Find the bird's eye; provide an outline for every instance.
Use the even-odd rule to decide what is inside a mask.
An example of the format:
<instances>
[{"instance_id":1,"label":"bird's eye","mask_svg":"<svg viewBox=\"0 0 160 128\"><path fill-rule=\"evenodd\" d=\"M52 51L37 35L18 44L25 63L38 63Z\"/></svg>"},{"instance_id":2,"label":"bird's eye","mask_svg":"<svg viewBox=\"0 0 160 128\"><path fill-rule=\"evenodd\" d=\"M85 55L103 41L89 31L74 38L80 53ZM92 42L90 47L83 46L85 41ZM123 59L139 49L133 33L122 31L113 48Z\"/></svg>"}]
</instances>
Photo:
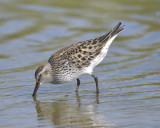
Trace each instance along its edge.
<instances>
[{"instance_id":1,"label":"bird's eye","mask_svg":"<svg viewBox=\"0 0 160 128\"><path fill-rule=\"evenodd\" d=\"M41 73L38 78L38 81L42 80L41 79Z\"/></svg>"}]
</instances>

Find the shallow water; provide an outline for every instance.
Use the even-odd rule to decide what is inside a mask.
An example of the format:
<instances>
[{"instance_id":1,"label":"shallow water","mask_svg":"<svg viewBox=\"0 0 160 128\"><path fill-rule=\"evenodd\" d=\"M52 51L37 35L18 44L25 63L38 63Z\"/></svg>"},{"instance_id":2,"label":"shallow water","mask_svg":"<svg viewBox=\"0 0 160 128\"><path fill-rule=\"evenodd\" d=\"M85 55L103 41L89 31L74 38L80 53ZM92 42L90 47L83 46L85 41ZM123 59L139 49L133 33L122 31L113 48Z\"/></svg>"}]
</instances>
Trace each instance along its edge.
<instances>
[{"instance_id":1,"label":"shallow water","mask_svg":"<svg viewBox=\"0 0 160 128\"><path fill-rule=\"evenodd\" d=\"M43 0L34 1L20 0L0 0L0 127L4 128L32 128L36 127L51 128L55 127L58 128L76 128L108 127L113 128L156 128L160 127L160 72L160 0L148 0L142 1L136 0L132 1L126 0L121 1L117 0L113 1L105 0L100 1L92 0L81 1L71 0L67 1L63 0L59 1ZM81 77L81 85L79 89L79 94L75 94L76 81L59 85L44 84L39 88L37 97L33 98L31 97L35 84L34 73L37 66L46 62L49 57L57 50L72 43L89 39L94 38L103 34L120 21L125 25L125 30L119 35L111 46L107 55L103 62L96 67L94 71L99 78L99 87L101 91L98 96L95 92L95 84L93 78L89 76L85 76Z\"/></svg>"}]
</instances>

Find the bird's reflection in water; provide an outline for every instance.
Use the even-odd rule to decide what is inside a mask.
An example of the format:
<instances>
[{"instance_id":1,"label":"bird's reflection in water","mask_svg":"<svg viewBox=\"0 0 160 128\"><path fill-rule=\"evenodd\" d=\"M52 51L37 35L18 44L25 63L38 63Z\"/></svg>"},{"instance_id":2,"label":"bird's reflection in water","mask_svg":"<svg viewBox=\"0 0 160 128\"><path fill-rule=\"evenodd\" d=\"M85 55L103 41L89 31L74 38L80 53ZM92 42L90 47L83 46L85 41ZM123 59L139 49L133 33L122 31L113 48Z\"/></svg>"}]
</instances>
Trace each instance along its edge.
<instances>
[{"instance_id":1,"label":"bird's reflection in water","mask_svg":"<svg viewBox=\"0 0 160 128\"><path fill-rule=\"evenodd\" d=\"M42 102L37 100L35 95L34 100L36 104L36 107L39 125L44 125L45 120L46 121L50 121L51 123L51 125L53 125L59 128L62 127L75 127L73 128L79 127L77 128L86 127L105 127L113 125L109 123L104 119L104 115L103 114L99 114L96 109L93 105L83 105L81 102L81 100L79 95L77 92L76 96L77 102L61 101L53 102ZM99 96L97 93L96 98L96 103L99 103L98 96Z\"/></svg>"},{"instance_id":2,"label":"bird's reflection in water","mask_svg":"<svg viewBox=\"0 0 160 128\"><path fill-rule=\"evenodd\" d=\"M78 106L80 107L81 104L80 100L81 102L80 97L78 91L77 93L76 91L76 97ZM98 105L99 103L99 93L96 93L95 97L96 96L95 100L96 99L95 101Z\"/></svg>"}]
</instances>

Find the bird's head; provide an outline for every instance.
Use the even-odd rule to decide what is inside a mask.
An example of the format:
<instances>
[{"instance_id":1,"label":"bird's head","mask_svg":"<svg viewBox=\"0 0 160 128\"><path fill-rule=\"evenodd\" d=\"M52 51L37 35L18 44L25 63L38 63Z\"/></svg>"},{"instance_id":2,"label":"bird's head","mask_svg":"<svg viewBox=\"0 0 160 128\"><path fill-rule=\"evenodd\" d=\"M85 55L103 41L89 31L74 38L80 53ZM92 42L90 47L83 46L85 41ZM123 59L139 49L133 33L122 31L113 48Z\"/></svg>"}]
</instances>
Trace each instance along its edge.
<instances>
[{"instance_id":1,"label":"bird's head","mask_svg":"<svg viewBox=\"0 0 160 128\"><path fill-rule=\"evenodd\" d=\"M38 67L35 73L36 84L35 87L34 91L32 96L36 95L36 93L40 85L44 83L48 83L52 82L52 69L50 64L48 63L43 65L42 65Z\"/></svg>"}]
</instances>

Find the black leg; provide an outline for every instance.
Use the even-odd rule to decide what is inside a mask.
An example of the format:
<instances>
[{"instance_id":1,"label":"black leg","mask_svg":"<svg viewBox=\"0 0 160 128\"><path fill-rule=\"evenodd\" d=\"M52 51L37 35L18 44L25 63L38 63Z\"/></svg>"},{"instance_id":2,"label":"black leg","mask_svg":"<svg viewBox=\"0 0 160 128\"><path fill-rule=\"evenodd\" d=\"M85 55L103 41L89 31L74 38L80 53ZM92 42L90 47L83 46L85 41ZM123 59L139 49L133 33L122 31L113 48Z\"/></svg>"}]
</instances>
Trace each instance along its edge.
<instances>
[{"instance_id":1,"label":"black leg","mask_svg":"<svg viewBox=\"0 0 160 128\"><path fill-rule=\"evenodd\" d=\"M96 85L96 92L99 93L98 82L98 77L97 77L93 75L90 75L94 78Z\"/></svg>"},{"instance_id":2,"label":"black leg","mask_svg":"<svg viewBox=\"0 0 160 128\"><path fill-rule=\"evenodd\" d=\"M77 86L75 92L78 92L78 89L80 85L80 81L78 77L77 79Z\"/></svg>"}]
</instances>

